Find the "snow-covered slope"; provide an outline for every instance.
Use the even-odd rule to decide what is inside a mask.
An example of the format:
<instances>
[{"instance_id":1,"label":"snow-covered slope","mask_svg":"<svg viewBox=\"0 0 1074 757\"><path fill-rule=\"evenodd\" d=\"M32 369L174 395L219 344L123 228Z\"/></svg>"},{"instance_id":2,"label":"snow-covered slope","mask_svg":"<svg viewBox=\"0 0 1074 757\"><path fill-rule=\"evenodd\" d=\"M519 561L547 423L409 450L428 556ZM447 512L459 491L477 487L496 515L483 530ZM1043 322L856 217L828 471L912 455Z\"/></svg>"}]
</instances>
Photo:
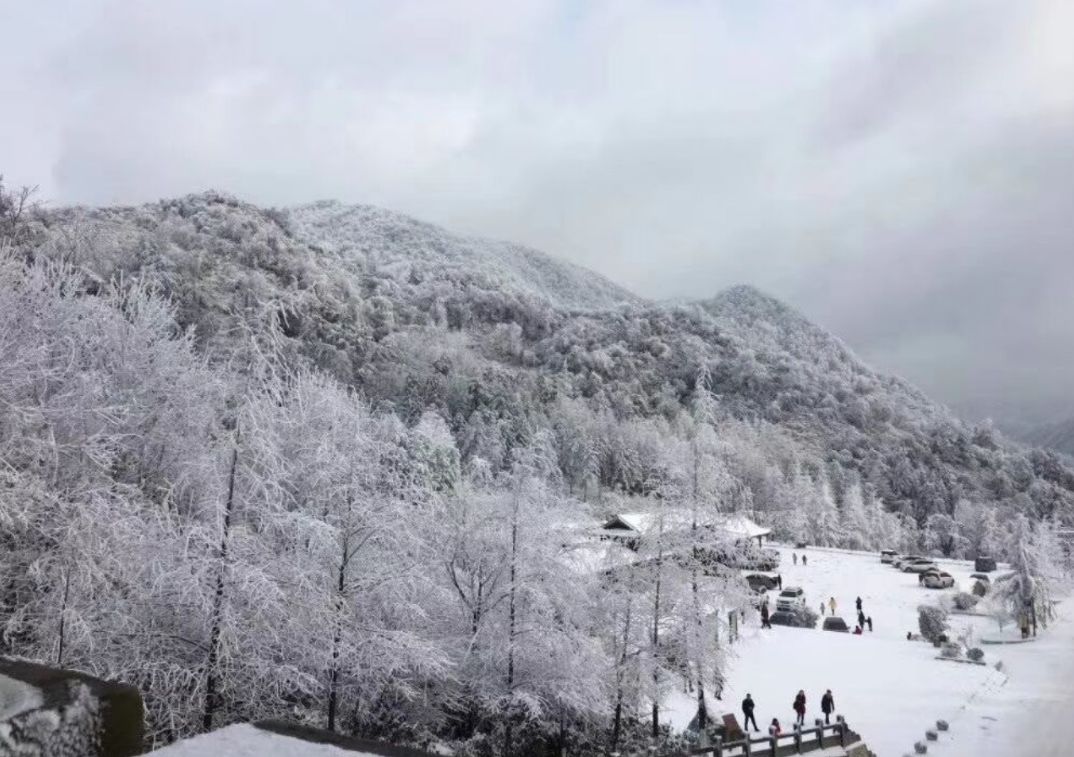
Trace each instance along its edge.
<instances>
[{"instance_id":1,"label":"snow-covered slope","mask_svg":"<svg viewBox=\"0 0 1074 757\"><path fill-rule=\"evenodd\" d=\"M372 206L346 205L333 201L324 201L290 208L287 213L294 235L304 242L349 257L366 256L381 270L402 279L423 268L460 275L482 275L504 289L541 297L556 306L568 309L598 310L642 302L641 298L591 271L532 249L506 242L456 235L436 226Z\"/></svg>"},{"instance_id":2,"label":"snow-covered slope","mask_svg":"<svg viewBox=\"0 0 1074 757\"><path fill-rule=\"evenodd\" d=\"M930 513L951 512L959 499L1003 504L1041 514L1074 509L1074 475L1053 453L1026 449L1006 442L987 427L970 428L904 381L870 369L839 340L778 301L750 287L732 287L707 302L666 305L646 302L594 273L520 246L460 236L388 211L325 201L281 211L266 210L221 193L211 192L136 207L55 209L37 218L33 254L71 261L101 279L147 277L176 303L179 325L194 328L200 343L214 359L227 358L240 335L276 318L290 351L412 421L431 408L446 418L465 452L502 464L515 439L537 428L565 427L565 417L584 409L583 425L598 447L618 444L602 417L609 413L620 421L674 416L692 403L698 377L704 375L726 418L760 424L763 435L789 435L795 448L783 454L782 468L794 460L867 480L890 507L923 522ZM601 468L602 486L640 491L646 472ZM758 444L771 450L785 443L769 439ZM501 441L488 443L490 424Z\"/></svg>"}]
</instances>

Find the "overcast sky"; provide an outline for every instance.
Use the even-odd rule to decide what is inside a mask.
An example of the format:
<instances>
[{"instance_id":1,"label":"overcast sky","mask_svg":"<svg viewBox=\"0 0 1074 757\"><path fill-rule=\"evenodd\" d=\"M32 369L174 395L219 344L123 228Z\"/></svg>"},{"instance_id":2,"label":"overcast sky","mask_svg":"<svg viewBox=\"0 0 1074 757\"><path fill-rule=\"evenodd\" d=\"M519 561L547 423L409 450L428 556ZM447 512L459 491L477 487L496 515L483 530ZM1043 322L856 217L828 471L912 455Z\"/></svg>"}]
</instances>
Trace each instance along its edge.
<instances>
[{"instance_id":1,"label":"overcast sky","mask_svg":"<svg viewBox=\"0 0 1074 757\"><path fill-rule=\"evenodd\" d=\"M981 0L801 2L667 0L663 2L516 0L458 3L430 0L60 2L0 0L0 169L11 184L36 183L49 203L133 203L215 187L261 203L281 205L325 198L382 205L463 231L521 241L588 266L648 297L707 297L734 283L749 282L787 301L840 336L876 366L899 373L951 405L1003 417L1074 412L1074 1Z\"/></svg>"}]
</instances>

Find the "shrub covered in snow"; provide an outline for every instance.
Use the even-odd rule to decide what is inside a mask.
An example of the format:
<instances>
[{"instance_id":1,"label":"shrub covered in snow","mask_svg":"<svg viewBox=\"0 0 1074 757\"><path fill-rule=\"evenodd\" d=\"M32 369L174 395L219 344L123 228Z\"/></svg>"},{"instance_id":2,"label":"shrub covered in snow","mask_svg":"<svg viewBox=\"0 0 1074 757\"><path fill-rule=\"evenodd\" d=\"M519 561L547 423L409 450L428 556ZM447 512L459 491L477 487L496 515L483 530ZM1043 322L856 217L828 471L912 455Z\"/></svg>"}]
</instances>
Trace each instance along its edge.
<instances>
[{"instance_id":1,"label":"shrub covered in snow","mask_svg":"<svg viewBox=\"0 0 1074 757\"><path fill-rule=\"evenodd\" d=\"M978 647L974 647L967 651L967 657L974 662L978 662L983 660L984 654L983 650Z\"/></svg>"},{"instance_id":2,"label":"shrub covered in snow","mask_svg":"<svg viewBox=\"0 0 1074 757\"><path fill-rule=\"evenodd\" d=\"M956 659L960 657L962 648L961 645L956 642L947 642L942 645L941 651L941 655L946 658Z\"/></svg>"},{"instance_id":3,"label":"shrub covered in snow","mask_svg":"<svg viewBox=\"0 0 1074 757\"><path fill-rule=\"evenodd\" d=\"M962 611L967 611L973 609L977 604L980 598L965 592L960 592L954 596L953 603L955 608Z\"/></svg>"},{"instance_id":4,"label":"shrub covered in snow","mask_svg":"<svg viewBox=\"0 0 1074 757\"><path fill-rule=\"evenodd\" d=\"M947 614L940 607L923 605L918 607L919 617L919 627L922 637L931 643L938 643L944 635L947 625Z\"/></svg>"}]
</instances>

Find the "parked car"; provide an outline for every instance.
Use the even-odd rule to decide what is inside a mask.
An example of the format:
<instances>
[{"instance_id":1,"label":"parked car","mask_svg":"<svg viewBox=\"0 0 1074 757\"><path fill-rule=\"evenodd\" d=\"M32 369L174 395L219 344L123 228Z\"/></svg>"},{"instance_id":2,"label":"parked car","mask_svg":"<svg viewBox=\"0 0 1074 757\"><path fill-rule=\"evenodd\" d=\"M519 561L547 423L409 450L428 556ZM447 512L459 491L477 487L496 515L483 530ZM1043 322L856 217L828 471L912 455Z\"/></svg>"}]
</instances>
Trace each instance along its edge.
<instances>
[{"instance_id":1,"label":"parked car","mask_svg":"<svg viewBox=\"0 0 1074 757\"><path fill-rule=\"evenodd\" d=\"M826 616L823 621L822 630L837 632L849 632L849 628L846 622L842 617L836 616Z\"/></svg>"},{"instance_id":2,"label":"parked car","mask_svg":"<svg viewBox=\"0 0 1074 757\"><path fill-rule=\"evenodd\" d=\"M775 575L768 573L750 573L744 577L749 586L756 591L766 591L775 589L778 585L778 580Z\"/></svg>"},{"instance_id":3,"label":"parked car","mask_svg":"<svg viewBox=\"0 0 1074 757\"><path fill-rule=\"evenodd\" d=\"M884 564L891 564L900 556L895 550L889 550L885 549L880 551L880 561Z\"/></svg>"},{"instance_id":4,"label":"parked car","mask_svg":"<svg viewBox=\"0 0 1074 757\"><path fill-rule=\"evenodd\" d=\"M997 570L997 565L995 559L989 556L979 556L975 559L974 568L975 571L986 573Z\"/></svg>"},{"instance_id":5,"label":"parked car","mask_svg":"<svg viewBox=\"0 0 1074 757\"><path fill-rule=\"evenodd\" d=\"M800 541L795 541L795 548L798 549L806 549L808 545L807 542L798 540Z\"/></svg>"},{"instance_id":6,"label":"parked car","mask_svg":"<svg viewBox=\"0 0 1074 757\"><path fill-rule=\"evenodd\" d=\"M904 555L896 558L892 564L897 569L902 570L904 566L908 563L916 561L927 560L928 558L918 555Z\"/></svg>"},{"instance_id":7,"label":"parked car","mask_svg":"<svg viewBox=\"0 0 1074 757\"><path fill-rule=\"evenodd\" d=\"M932 569L938 569L938 566L933 562L926 560L905 563L901 570L907 573L924 573Z\"/></svg>"},{"instance_id":8,"label":"parked car","mask_svg":"<svg viewBox=\"0 0 1074 757\"><path fill-rule=\"evenodd\" d=\"M930 571L925 573L922 582L926 588L935 589L943 589L952 588L955 583L953 576L947 572L941 571Z\"/></svg>"},{"instance_id":9,"label":"parked car","mask_svg":"<svg viewBox=\"0 0 1074 757\"><path fill-rule=\"evenodd\" d=\"M778 610L770 614L769 621L772 625L794 626L798 626L798 621L795 614L786 610Z\"/></svg>"},{"instance_id":10,"label":"parked car","mask_svg":"<svg viewBox=\"0 0 1074 757\"><path fill-rule=\"evenodd\" d=\"M797 607L801 607L805 605L805 597L804 590L800 587L785 587L777 597L776 606L777 611L789 611Z\"/></svg>"}]
</instances>

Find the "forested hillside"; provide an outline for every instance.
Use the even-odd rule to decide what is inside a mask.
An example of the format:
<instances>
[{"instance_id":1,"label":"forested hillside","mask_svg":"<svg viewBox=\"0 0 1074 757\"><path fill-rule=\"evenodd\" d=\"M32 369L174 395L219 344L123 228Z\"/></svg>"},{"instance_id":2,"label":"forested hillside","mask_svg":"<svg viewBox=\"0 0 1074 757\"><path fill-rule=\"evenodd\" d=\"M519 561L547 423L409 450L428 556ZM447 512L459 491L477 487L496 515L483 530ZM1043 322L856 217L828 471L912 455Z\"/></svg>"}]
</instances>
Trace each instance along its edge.
<instances>
[{"instance_id":1,"label":"forested hillside","mask_svg":"<svg viewBox=\"0 0 1074 757\"><path fill-rule=\"evenodd\" d=\"M1005 523L1072 513L1074 476L1053 453L1011 445L987 428L967 428L904 382L872 372L832 337L773 299L741 286L702 303L668 306L646 302L592 273L515 246L460 237L391 213L324 203L288 210L264 210L214 192L130 208L27 211L0 195L0 651L120 676L146 691L152 739L162 742L228 722L286 715L333 728L417 743L444 742L464 755L534 754L570 743L574 754L613 751L659 729L661 700L686 680L700 702L720 679L724 610L747 609L739 576L692 563L709 532L686 543L644 540L641 554L612 570L587 534L607 513L629 510L696 523L744 509L788 539L861 548L927 549L954 556L1026 550L1006 537Z\"/></svg>"},{"instance_id":2,"label":"forested hillside","mask_svg":"<svg viewBox=\"0 0 1074 757\"><path fill-rule=\"evenodd\" d=\"M565 471L573 486L587 485L594 491L639 491L651 472L627 469L614 437L641 423L672 422L688 403L700 375L719 399L721 417L740 432L782 450L771 457L786 475L789 462L830 477L838 499L846 481L861 478L892 510L910 515L919 526L933 513L952 513L960 499L1044 515L1068 511L1074 499L1074 476L1051 451L1029 450L1001 439L988 427L968 427L902 380L876 373L860 362L843 344L784 305L748 287L734 287L706 302L668 307L646 302L590 272L517 246L454 236L438 228L374 208L319 203L290 210L266 211L213 192L136 208L64 209L40 217L34 254L69 261L104 283L118 276L148 280L176 304L179 326L193 326L203 353L219 361L234 347L236 327L255 328L275 317L290 350L411 422L431 408L448 421L466 460L476 455L499 466L528 429L582 425L592 452L591 471ZM781 510L792 503L768 501L764 491L752 491L751 507Z\"/></svg>"}]
</instances>

